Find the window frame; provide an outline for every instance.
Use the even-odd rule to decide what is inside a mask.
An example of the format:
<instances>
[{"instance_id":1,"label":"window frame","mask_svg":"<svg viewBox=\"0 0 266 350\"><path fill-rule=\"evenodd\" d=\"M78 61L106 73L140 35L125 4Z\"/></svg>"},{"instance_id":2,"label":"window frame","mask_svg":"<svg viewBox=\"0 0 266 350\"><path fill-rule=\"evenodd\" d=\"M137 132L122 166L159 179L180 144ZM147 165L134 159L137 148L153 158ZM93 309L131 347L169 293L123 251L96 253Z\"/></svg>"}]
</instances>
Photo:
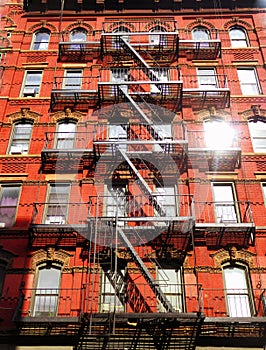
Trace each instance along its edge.
<instances>
[{"instance_id":1,"label":"window frame","mask_svg":"<svg viewBox=\"0 0 266 350\"><path fill-rule=\"evenodd\" d=\"M77 130L77 124L78 124L76 120L68 119L70 120L64 120L58 121L57 125L56 126L56 136L54 140L54 148L59 150L74 149L75 147L76 136ZM60 126L65 125L65 126L69 124L71 125L75 125L75 129L76 130L67 132L61 131L60 130ZM62 142L60 141L64 141L68 142L70 141L72 142L71 147L64 147L60 146L59 148L59 142ZM60 137L60 132L62 135L62 133L66 134L66 137ZM68 136L72 135L70 134L74 134L74 137L70 138Z\"/></svg>"},{"instance_id":2,"label":"window frame","mask_svg":"<svg viewBox=\"0 0 266 350\"><path fill-rule=\"evenodd\" d=\"M248 122L248 126L251 140L254 153L266 153L266 121L258 120L256 122L253 120L249 120ZM258 147L258 145L256 145L257 140L261 140L259 139L265 140L265 146L263 147ZM262 123L264 127L263 129L257 128L258 129L257 131L255 127L251 127L252 123L257 126L258 125L262 125L257 123ZM259 132L265 132L265 138L263 135L261 136L257 134Z\"/></svg>"},{"instance_id":3,"label":"window frame","mask_svg":"<svg viewBox=\"0 0 266 350\"><path fill-rule=\"evenodd\" d=\"M63 85L63 89L67 91L75 90L82 90L83 70L84 69L67 68L64 72ZM71 82L71 79L79 79L79 84L71 84L66 81L68 80L69 78ZM75 76L76 75L72 76L70 75L74 73L79 73L79 75Z\"/></svg>"},{"instance_id":4,"label":"window frame","mask_svg":"<svg viewBox=\"0 0 266 350\"><path fill-rule=\"evenodd\" d=\"M71 184L66 182L58 183L59 182L48 183L46 198L46 202L43 215L43 223L45 224L58 225L65 225L68 219L69 209L69 201L71 188ZM53 202L52 197L51 195L55 195L56 200L57 198L57 192L52 193L52 188L60 187L64 187L69 190L59 193L67 196L66 200L62 202L63 201L60 200L56 202ZM65 207L66 211L65 212L65 216L61 211L62 206ZM53 215L49 215L50 208L54 207L55 209L52 211ZM60 215L54 215L54 213L56 214L56 208L60 208L59 209L59 213ZM50 217L55 219L51 221Z\"/></svg>"},{"instance_id":5,"label":"window frame","mask_svg":"<svg viewBox=\"0 0 266 350\"><path fill-rule=\"evenodd\" d=\"M260 84L259 79L256 68L254 67L237 67L237 73L240 87L242 95L247 96L256 96L262 94L262 90ZM245 74L247 71L252 72L253 72L252 76L253 74L254 81L247 81L249 75ZM248 89L256 87L256 89L251 93L247 93L246 87L248 87ZM240 76L239 72L244 72L243 75L243 77Z\"/></svg>"},{"instance_id":6,"label":"window frame","mask_svg":"<svg viewBox=\"0 0 266 350\"><path fill-rule=\"evenodd\" d=\"M234 26L229 29L229 36L232 49L233 48L237 48L235 49L242 48L250 47L249 39L246 31L245 28L238 26ZM232 38L232 33L233 31L237 31L243 33L243 38ZM245 42L245 45L237 45L239 44L234 45L234 43L239 43L241 42Z\"/></svg>"},{"instance_id":7,"label":"window frame","mask_svg":"<svg viewBox=\"0 0 266 350\"><path fill-rule=\"evenodd\" d=\"M33 51L45 51L49 49L50 38L51 34L49 30L43 29L42 29L35 32L34 32L32 40L30 49ZM46 34L48 35L48 39L46 41L42 41L38 40L37 42L37 36L40 34ZM45 48L37 48L34 46L39 45L41 46L42 44L46 44Z\"/></svg>"},{"instance_id":8,"label":"window frame","mask_svg":"<svg viewBox=\"0 0 266 350\"><path fill-rule=\"evenodd\" d=\"M254 316L256 312L253 293L252 290L252 286L248 266L239 262L237 262L233 264L233 265L229 263L225 263L222 267L222 272L224 287L226 309L229 317L250 317ZM227 288L226 283L225 269L235 269L242 270L244 274L245 281L246 287L246 293L228 293L228 290L232 289L235 290L239 290L242 288ZM244 315L234 314L230 313L230 309L231 305L236 306L236 302L235 298L233 304L229 300L228 295L235 296L247 296L247 298L249 309L250 315Z\"/></svg>"},{"instance_id":9,"label":"window frame","mask_svg":"<svg viewBox=\"0 0 266 350\"><path fill-rule=\"evenodd\" d=\"M8 148L8 154L28 154L29 152L33 129L33 120L23 119L22 120L18 120L13 123L12 128L9 145ZM31 125L31 129L28 138L22 138L16 137L16 135L20 135L19 133L17 134L16 131L17 125L21 126L24 125ZM27 147L23 146L25 144L23 143L19 145L14 145L14 140L15 142L20 141L27 141ZM17 149L14 148L17 147Z\"/></svg>"},{"instance_id":10,"label":"window frame","mask_svg":"<svg viewBox=\"0 0 266 350\"><path fill-rule=\"evenodd\" d=\"M211 36L210 31L207 27L201 26L197 26L192 29L192 37L193 41L207 41L211 40ZM196 32L201 33L205 33L208 37L201 38L195 37L195 34Z\"/></svg>"},{"instance_id":11,"label":"window frame","mask_svg":"<svg viewBox=\"0 0 266 350\"><path fill-rule=\"evenodd\" d=\"M26 70L24 74L24 76L22 84L20 96L23 97L39 97L41 88L43 74L43 70ZM39 84L33 84L29 82L27 82L30 75L34 76L35 75L40 75ZM28 89L28 91L27 92L24 90Z\"/></svg>"},{"instance_id":12,"label":"window frame","mask_svg":"<svg viewBox=\"0 0 266 350\"><path fill-rule=\"evenodd\" d=\"M213 89L216 93L216 89L219 89L219 82L216 68L214 67L198 67L196 68L197 72L197 75L198 87L200 90L213 91ZM207 76L207 83L201 82L199 79L203 77L205 80ZM213 82L209 83L208 80L210 77L212 81L212 77L213 78ZM207 71L211 72L212 70L213 74L208 74ZM199 74L199 72L207 72L204 74Z\"/></svg>"},{"instance_id":13,"label":"window frame","mask_svg":"<svg viewBox=\"0 0 266 350\"><path fill-rule=\"evenodd\" d=\"M261 184L263 197L264 199L264 203L266 207L266 182L263 181Z\"/></svg>"},{"instance_id":14,"label":"window frame","mask_svg":"<svg viewBox=\"0 0 266 350\"><path fill-rule=\"evenodd\" d=\"M57 315L60 294L60 290L62 277L62 266L53 262L47 262L37 265L36 272L34 282L34 288L30 307L31 313L33 317L53 317ZM51 288L44 288L52 291L49 293L44 292L42 293L37 291L43 289L42 287L38 288L40 280L40 271L46 270L48 271L52 269L59 271L59 275L58 282L56 287L52 286ZM55 307L54 307L53 311L47 310L49 311L39 311L40 314L36 315L36 304L38 299L42 300L43 298L45 299L43 303L44 307L50 304L46 302L47 298L56 297L56 302L54 303ZM47 278L46 281L50 282L52 280ZM52 290L56 290L56 293L53 293Z\"/></svg>"},{"instance_id":15,"label":"window frame","mask_svg":"<svg viewBox=\"0 0 266 350\"><path fill-rule=\"evenodd\" d=\"M16 222L18 209L20 200L21 190L21 184L17 183L9 184L11 183L0 183L0 220L2 227L12 227L14 226ZM3 188L7 188L11 189L16 188L18 192L18 194L16 198L16 204L12 205L2 205L3 195ZM12 221L10 221L10 225L7 226L5 222L3 221L1 221L2 217L4 217L9 213L4 211L4 215L2 212L3 209L2 206L4 207L8 207L5 209L14 209L14 214L9 218L12 218Z\"/></svg>"},{"instance_id":16,"label":"window frame","mask_svg":"<svg viewBox=\"0 0 266 350\"><path fill-rule=\"evenodd\" d=\"M225 223L223 222L230 223L241 223L240 216L238 205L237 196L235 185L233 182L212 182L212 195L214 206L214 210L215 222L218 223ZM215 199L215 187L230 187L232 196L232 200L217 200L217 196ZM221 211L223 215L225 212L225 216L229 216L229 218L232 214L232 219L228 220L224 220L223 218L219 216L220 211L219 207L220 206L215 203L223 203L224 201L225 205L221 204ZM234 210L232 211L226 212L226 209L224 213L223 212L223 208L231 208Z\"/></svg>"},{"instance_id":17,"label":"window frame","mask_svg":"<svg viewBox=\"0 0 266 350\"><path fill-rule=\"evenodd\" d=\"M88 33L86 29L80 27L73 29L69 34L69 41L74 43L78 42L76 43L82 43L86 42ZM84 40L82 39L77 39L73 40L73 35L78 34L80 33L84 34Z\"/></svg>"}]
</instances>

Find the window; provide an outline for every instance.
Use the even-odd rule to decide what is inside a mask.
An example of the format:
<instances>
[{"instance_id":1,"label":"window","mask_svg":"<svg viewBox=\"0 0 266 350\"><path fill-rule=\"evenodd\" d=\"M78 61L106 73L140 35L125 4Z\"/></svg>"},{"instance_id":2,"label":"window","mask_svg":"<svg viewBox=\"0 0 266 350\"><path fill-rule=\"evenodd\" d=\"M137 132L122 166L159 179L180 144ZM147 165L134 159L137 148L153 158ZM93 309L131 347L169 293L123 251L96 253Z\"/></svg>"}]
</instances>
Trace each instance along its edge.
<instances>
[{"instance_id":1,"label":"window","mask_svg":"<svg viewBox=\"0 0 266 350\"><path fill-rule=\"evenodd\" d=\"M249 127L249 128L252 140L253 148L255 153L260 153L258 152L266 153L266 121L264 122L260 121L254 122L252 121L248 123Z\"/></svg>"},{"instance_id":2,"label":"window","mask_svg":"<svg viewBox=\"0 0 266 350\"><path fill-rule=\"evenodd\" d=\"M262 183L262 189L264 198L265 206L266 204L266 183Z\"/></svg>"},{"instance_id":3,"label":"window","mask_svg":"<svg viewBox=\"0 0 266 350\"><path fill-rule=\"evenodd\" d=\"M114 274L111 270L102 271L101 280L101 295L100 304L101 312L106 312L123 311L124 307L122 301L124 297L124 284L123 282L125 273L124 270L120 270L119 272Z\"/></svg>"},{"instance_id":4,"label":"window","mask_svg":"<svg viewBox=\"0 0 266 350\"><path fill-rule=\"evenodd\" d=\"M65 71L64 82L64 89L71 90L77 90L81 89L82 85L82 70L69 69Z\"/></svg>"},{"instance_id":5,"label":"window","mask_svg":"<svg viewBox=\"0 0 266 350\"><path fill-rule=\"evenodd\" d=\"M227 307L228 315L231 317L248 317L253 316L253 306L252 299L250 291L250 285L247 270L244 266L238 265L240 266L225 266L223 269Z\"/></svg>"},{"instance_id":6,"label":"window","mask_svg":"<svg viewBox=\"0 0 266 350\"><path fill-rule=\"evenodd\" d=\"M112 32L115 33L126 33L123 35L119 35L113 36L113 40L112 44L113 48L120 49L118 48L122 48L120 40L120 36L121 37L126 41L129 42L130 40L130 36L125 34L130 32L130 31L127 27L121 26L117 28Z\"/></svg>"},{"instance_id":7,"label":"window","mask_svg":"<svg viewBox=\"0 0 266 350\"><path fill-rule=\"evenodd\" d=\"M24 154L28 153L32 130L32 123L28 121L24 121L22 122L18 122L13 125L12 136L12 138L9 151L10 154Z\"/></svg>"},{"instance_id":8,"label":"window","mask_svg":"<svg viewBox=\"0 0 266 350\"><path fill-rule=\"evenodd\" d=\"M213 184L213 191L215 206L216 222L221 223L234 223L238 222L237 218L237 214L235 196L234 191L233 184L229 183L223 183L219 184Z\"/></svg>"},{"instance_id":9,"label":"window","mask_svg":"<svg viewBox=\"0 0 266 350\"><path fill-rule=\"evenodd\" d=\"M34 292L33 299L32 312L33 316L38 317L49 317L56 316L57 312L58 301L61 271L60 267L54 266L50 266L44 265L46 266L40 266L37 270L37 277L35 293Z\"/></svg>"},{"instance_id":10,"label":"window","mask_svg":"<svg viewBox=\"0 0 266 350\"><path fill-rule=\"evenodd\" d=\"M181 269L177 270L173 269L166 269L158 268L157 273L157 281L159 285L161 290L164 294L170 303L173 307L175 311L184 311L183 302L183 294ZM159 307L159 312L164 310L164 309L160 304Z\"/></svg>"},{"instance_id":11,"label":"window","mask_svg":"<svg viewBox=\"0 0 266 350\"><path fill-rule=\"evenodd\" d=\"M166 186L164 187L156 187L155 194L156 192L156 198L157 202L161 208L164 215L164 216L173 217L177 216L177 205L176 201L177 197L175 194L175 187L173 186Z\"/></svg>"},{"instance_id":12,"label":"window","mask_svg":"<svg viewBox=\"0 0 266 350\"><path fill-rule=\"evenodd\" d=\"M216 70L213 68L205 68L207 69L202 68L198 68L197 71L197 73L199 88L205 90L215 90L219 87L218 84Z\"/></svg>"},{"instance_id":13,"label":"window","mask_svg":"<svg viewBox=\"0 0 266 350\"><path fill-rule=\"evenodd\" d=\"M15 185L11 186L2 185L0 188L0 227L11 227L14 225L16 217L17 208L18 200L19 202L20 186Z\"/></svg>"},{"instance_id":14,"label":"window","mask_svg":"<svg viewBox=\"0 0 266 350\"><path fill-rule=\"evenodd\" d=\"M51 184L49 187L48 201L47 202L45 217L45 224L51 224L58 225L65 224L66 222L68 211L69 194L70 190L70 184Z\"/></svg>"},{"instance_id":15,"label":"window","mask_svg":"<svg viewBox=\"0 0 266 350\"><path fill-rule=\"evenodd\" d=\"M244 47L248 47L249 45L246 32L245 30L239 27L234 27L229 30L229 34L231 43L231 46L235 48Z\"/></svg>"},{"instance_id":16,"label":"window","mask_svg":"<svg viewBox=\"0 0 266 350\"><path fill-rule=\"evenodd\" d=\"M64 150L65 149L73 149L75 146L76 126L77 126L75 122L71 121L65 121L58 124L57 131L55 148L58 149Z\"/></svg>"},{"instance_id":17,"label":"window","mask_svg":"<svg viewBox=\"0 0 266 350\"><path fill-rule=\"evenodd\" d=\"M49 41L50 37L50 33L47 31L39 31L35 33L34 32L33 39L31 49L34 50L48 50Z\"/></svg>"},{"instance_id":18,"label":"window","mask_svg":"<svg viewBox=\"0 0 266 350\"><path fill-rule=\"evenodd\" d=\"M154 34L149 35L149 42L150 44L155 46L158 45L165 45L167 44L167 40L166 35L163 35L162 32L166 32L165 28L164 28L160 26L156 26L150 29L151 34L152 33L154 32Z\"/></svg>"},{"instance_id":19,"label":"window","mask_svg":"<svg viewBox=\"0 0 266 350\"><path fill-rule=\"evenodd\" d=\"M114 218L116 217L116 213L121 217L126 217L128 213L127 212L128 208L127 204L128 196L126 195L128 192L128 188L126 184L122 184L119 186L113 185L111 189L111 187L107 187L106 190L106 196L107 194L106 203L106 213L107 217L111 217ZM119 225L122 226L124 222L120 221L122 222L118 222Z\"/></svg>"},{"instance_id":20,"label":"window","mask_svg":"<svg viewBox=\"0 0 266 350\"><path fill-rule=\"evenodd\" d=\"M194 28L192 32L192 36L193 40L198 41L206 41L210 40L210 34L208 29L204 27L200 26L195 28Z\"/></svg>"},{"instance_id":21,"label":"window","mask_svg":"<svg viewBox=\"0 0 266 350\"><path fill-rule=\"evenodd\" d=\"M6 272L7 264L5 261L0 260L0 296L2 295L4 284Z\"/></svg>"},{"instance_id":22,"label":"window","mask_svg":"<svg viewBox=\"0 0 266 350\"><path fill-rule=\"evenodd\" d=\"M261 92L255 68L238 68L237 71L242 93L244 95L257 95L261 93Z\"/></svg>"},{"instance_id":23,"label":"window","mask_svg":"<svg viewBox=\"0 0 266 350\"><path fill-rule=\"evenodd\" d=\"M112 69L111 70L111 81L115 83L122 83L126 81L128 81L129 69L125 68L114 68ZM125 92L129 91L128 90L128 86L124 84L118 84L120 85L112 86L113 94L116 92L118 93L118 87Z\"/></svg>"},{"instance_id":24,"label":"window","mask_svg":"<svg viewBox=\"0 0 266 350\"><path fill-rule=\"evenodd\" d=\"M222 120L215 119L217 120L208 120L204 122L205 143L207 148L214 149L222 149L226 148L231 147L233 146L233 142L235 138L235 134L233 129L225 122Z\"/></svg>"},{"instance_id":25,"label":"window","mask_svg":"<svg viewBox=\"0 0 266 350\"><path fill-rule=\"evenodd\" d=\"M73 42L84 42L86 41L87 33L84 29L80 28L73 30L70 34L70 41Z\"/></svg>"},{"instance_id":26,"label":"window","mask_svg":"<svg viewBox=\"0 0 266 350\"><path fill-rule=\"evenodd\" d=\"M22 94L21 92L22 97L34 97L38 96L40 92L40 88L42 77L42 71L26 71L24 81L22 89Z\"/></svg>"},{"instance_id":27,"label":"window","mask_svg":"<svg viewBox=\"0 0 266 350\"><path fill-rule=\"evenodd\" d=\"M165 68L162 68L158 69L153 69L152 72L151 77L152 75L152 80L161 82L162 83L168 82L169 80L169 69ZM151 93L159 93L165 95L167 95L169 92L169 84L155 85L157 84L151 84L150 90L151 88Z\"/></svg>"}]
</instances>

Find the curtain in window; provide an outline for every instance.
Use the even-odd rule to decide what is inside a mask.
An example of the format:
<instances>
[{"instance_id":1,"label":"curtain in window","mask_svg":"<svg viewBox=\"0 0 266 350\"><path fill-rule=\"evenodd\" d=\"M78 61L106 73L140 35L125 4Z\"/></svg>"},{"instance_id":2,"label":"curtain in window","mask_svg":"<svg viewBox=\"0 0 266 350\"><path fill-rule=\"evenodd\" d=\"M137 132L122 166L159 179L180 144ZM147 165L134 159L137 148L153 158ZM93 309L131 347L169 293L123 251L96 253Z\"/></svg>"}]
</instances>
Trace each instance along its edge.
<instances>
[{"instance_id":1,"label":"curtain in window","mask_svg":"<svg viewBox=\"0 0 266 350\"><path fill-rule=\"evenodd\" d=\"M1 191L0 204L0 222L2 225L6 227L10 227L14 225L16 214L18 200L20 188L18 187L2 187Z\"/></svg>"}]
</instances>

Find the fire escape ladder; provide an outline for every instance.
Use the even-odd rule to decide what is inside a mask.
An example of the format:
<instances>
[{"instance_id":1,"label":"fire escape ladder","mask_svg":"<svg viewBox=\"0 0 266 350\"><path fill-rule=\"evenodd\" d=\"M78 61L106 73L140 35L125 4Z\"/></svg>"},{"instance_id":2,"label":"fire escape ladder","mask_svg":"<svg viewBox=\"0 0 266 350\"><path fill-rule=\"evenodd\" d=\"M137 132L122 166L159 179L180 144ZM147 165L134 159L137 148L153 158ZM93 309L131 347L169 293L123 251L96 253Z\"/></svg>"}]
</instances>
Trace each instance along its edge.
<instances>
[{"instance_id":1,"label":"fire escape ladder","mask_svg":"<svg viewBox=\"0 0 266 350\"><path fill-rule=\"evenodd\" d=\"M135 262L142 273L143 276L148 283L150 287L153 291L158 299L161 303L167 312L174 312L174 308L173 307L166 297L162 291L160 287L156 282L146 266L135 250L133 246L121 228L117 227L118 233L119 233L121 238L124 242L129 250L132 257Z\"/></svg>"},{"instance_id":2,"label":"fire escape ladder","mask_svg":"<svg viewBox=\"0 0 266 350\"><path fill-rule=\"evenodd\" d=\"M154 70L152 68L130 44L126 39L121 36L120 38L121 44L121 45L131 56L135 62L136 63L141 67L142 67L143 71L149 78L150 79L155 82L154 86L155 85L160 91L161 85L160 83L158 87L156 83L157 81L158 83L160 80L158 77L158 76ZM143 69L144 66L147 69ZM157 69L158 66L154 68Z\"/></svg>"},{"instance_id":3,"label":"fire escape ladder","mask_svg":"<svg viewBox=\"0 0 266 350\"><path fill-rule=\"evenodd\" d=\"M140 183L145 192L150 196L151 203L156 211L162 216L165 216L165 213L163 209L156 199L156 196L146 182L141 175L138 170L128 156L127 156L125 151L123 150L118 146L117 148L130 167L133 172L137 177L140 181Z\"/></svg>"}]
</instances>

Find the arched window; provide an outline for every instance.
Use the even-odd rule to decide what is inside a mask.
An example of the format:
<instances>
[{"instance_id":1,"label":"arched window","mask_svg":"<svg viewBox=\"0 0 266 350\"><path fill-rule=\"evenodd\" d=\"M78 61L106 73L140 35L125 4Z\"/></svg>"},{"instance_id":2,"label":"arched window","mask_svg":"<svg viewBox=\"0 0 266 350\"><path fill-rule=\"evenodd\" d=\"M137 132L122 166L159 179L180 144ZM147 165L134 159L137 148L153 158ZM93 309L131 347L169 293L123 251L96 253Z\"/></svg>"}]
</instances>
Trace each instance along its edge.
<instances>
[{"instance_id":1,"label":"arched window","mask_svg":"<svg viewBox=\"0 0 266 350\"><path fill-rule=\"evenodd\" d=\"M155 45L166 45L167 41L166 40L166 35L161 34L162 32L166 32L165 28L158 25L150 29L150 32L155 33L150 35L149 36L149 40L150 44Z\"/></svg>"},{"instance_id":2,"label":"arched window","mask_svg":"<svg viewBox=\"0 0 266 350\"><path fill-rule=\"evenodd\" d=\"M253 297L251 291L251 286L249 278L248 270L246 266L239 264L233 265L225 265L223 268L223 273L225 288L225 292L227 312L230 317L249 317L254 315L254 308Z\"/></svg>"},{"instance_id":3,"label":"arched window","mask_svg":"<svg viewBox=\"0 0 266 350\"><path fill-rule=\"evenodd\" d=\"M248 39L246 31L242 28L238 27L234 27L229 30L229 34L231 43L231 46L236 48L239 47L248 47L249 45Z\"/></svg>"},{"instance_id":4,"label":"arched window","mask_svg":"<svg viewBox=\"0 0 266 350\"><path fill-rule=\"evenodd\" d=\"M65 120L60 122L59 122L57 126L57 132L55 140L56 144L55 143L55 148L60 149L68 149L70 150L74 148L74 146L76 135L76 131L77 123L74 121Z\"/></svg>"},{"instance_id":5,"label":"arched window","mask_svg":"<svg viewBox=\"0 0 266 350\"><path fill-rule=\"evenodd\" d=\"M113 33L125 33L124 35L120 36L121 35L115 36L113 36L113 48L121 48L120 37L122 37L125 41L129 42L130 40L130 36L125 34L130 32L130 31L127 27L123 26L121 26L113 30Z\"/></svg>"},{"instance_id":6,"label":"arched window","mask_svg":"<svg viewBox=\"0 0 266 350\"><path fill-rule=\"evenodd\" d=\"M32 130L32 123L33 122L25 120L27 121L20 121L16 122L13 126L9 151L9 154L24 154L28 153Z\"/></svg>"},{"instance_id":7,"label":"arched window","mask_svg":"<svg viewBox=\"0 0 266 350\"><path fill-rule=\"evenodd\" d=\"M249 124L249 128L252 141L253 147L255 153L266 153L266 119L264 122L260 121L250 121Z\"/></svg>"},{"instance_id":8,"label":"arched window","mask_svg":"<svg viewBox=\"0 0 266 350\"><path fill-rule=\"evenodd\" d=\"M208 29L202 26L198 26L192 30L192 34L193 40L198 41L198 40L205 41L210 40L210 33Z\"/></svg>"},{"instance_id":9,"label":"arched window","mask_svg":"<svg viewBox=\"0 0 266 350\"><path fill-rule=\"evenodd\" d=\"M85 29L81 28L78 28L71 31L70 36L70 41L73 42L85 42L87 37L87 33Z\"/></svg>"},{"instance_id":10,"label":"arched window","mask_svg":"<svg viewBox=\"0 0 266 350\"><path fill-rule=\"evenodd\" d=\"M32 301L32 306L31 308L32 312L32 316L39 317L52 317L57 315L58 303L59 292L61 273L61 267L56 265L44 264L46 265L41 265L37 268L34 293Z\"/></svg>"},{"instance_id":11,"label":"arched window","mask_svg":"<svg viewBox=\"0 0 266 350\"><path fill-rule=\"evenodd\" d=\"M35 33L34 32L33 39L31 49L34 50L48 50L49 41L50 37L50 33L46 30L42 30Z\"/></svg>"}]
</instances>

